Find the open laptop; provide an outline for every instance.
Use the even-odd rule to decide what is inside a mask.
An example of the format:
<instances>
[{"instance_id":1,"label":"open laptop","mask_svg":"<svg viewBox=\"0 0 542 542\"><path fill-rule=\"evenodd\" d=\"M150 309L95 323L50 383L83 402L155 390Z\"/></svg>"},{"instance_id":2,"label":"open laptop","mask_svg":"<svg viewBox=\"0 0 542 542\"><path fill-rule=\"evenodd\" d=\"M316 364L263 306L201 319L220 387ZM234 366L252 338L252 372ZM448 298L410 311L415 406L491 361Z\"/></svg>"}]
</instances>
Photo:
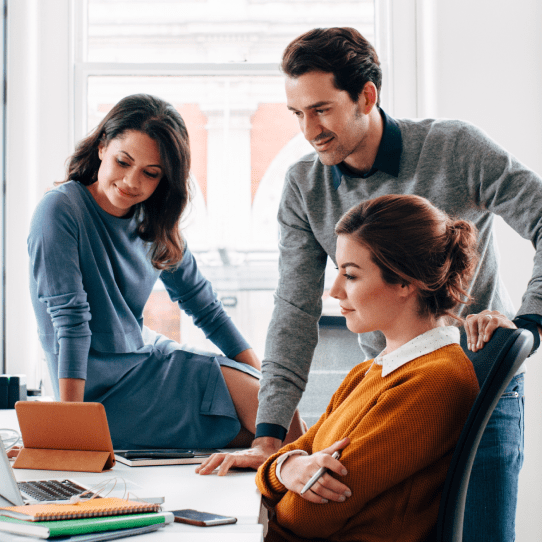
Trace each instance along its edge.
<instances>
[{"instance_id":1,"label":"open laptop","mask_svg":"<svg viewBox=\"0 0 542 542\"><path fill-rule=\"evenodd\" d=\"M17 482L14 475L8 456L1 439L0 438L0 506L4 507L30 504L61 503L69 502L71 496L77 495L89 489L72 480L49 480L25 482ZM89 498L93 495L89 492L88 496Z\"/></svg>"},{"instance_id":2,"label":"open laptop","mask_svg":"<svg viewBox=\"0 0 542 542\"><path fill-rule=\"evenodd\" d=\"M0 438L0 506L9 506L30 504L61 503L69 502L70 497L92 489L102 496L124 498L129 495L144 501L160 504L164 502L164 496L147 496L144 489L134 482L112 473L104 473L104 478L98 479L94 476L87 486L77 479L57 479L22 482L16 481L12 468L71 471L75 472L101 472L104 467L107 471L115 465L114 454L105 411L103 404L95 403L23 402L18 402L15 406L24 447L12 467L3 444ZM88 459L89 451L100 456L97 461ZM91 498L93 493L89 492L81 498ZM57 461L55 457L60 451L61 461ZM81 460L76 459L82 454L86 457ZM75 461L71 461L70 456L75 457Z\"/></svg>"}]
</instances>

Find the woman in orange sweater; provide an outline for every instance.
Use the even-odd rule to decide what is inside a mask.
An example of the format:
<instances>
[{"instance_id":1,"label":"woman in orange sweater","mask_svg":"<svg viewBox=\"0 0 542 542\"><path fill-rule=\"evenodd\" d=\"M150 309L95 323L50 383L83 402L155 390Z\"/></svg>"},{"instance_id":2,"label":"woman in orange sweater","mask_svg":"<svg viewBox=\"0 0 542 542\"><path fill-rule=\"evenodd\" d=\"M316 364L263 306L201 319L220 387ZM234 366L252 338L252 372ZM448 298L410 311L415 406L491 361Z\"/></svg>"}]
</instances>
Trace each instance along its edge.
<instances>
[{"instance_id":1,"label":"woman in orange sweater","mask_svg":"<svg viewBox=\"0 0 542 542\"><path fill-rule=\"evenodd\" d=\"M479 389L472 365L459 346L459 329L449 325L455 306L470 301L466 289L476 264L476 229L470 222L453 220L422 197L387 195L359 204L345 214L336 227L338 236L336 258L339 274L329 294L339 300L348 328L357 333L380 330L386 337L386 349L376 358L360 364L351 371L333 397L325 413L307 433L272 456L260 467L255 480L271 511L267 542L315 540L380 542L384 540L424 541L436 522L441 490L456 442ZM308 490L302 491L307 482L321 466L329 470ZM340 450L340 460L331 456Z\"/></svg>"}]
</instances>

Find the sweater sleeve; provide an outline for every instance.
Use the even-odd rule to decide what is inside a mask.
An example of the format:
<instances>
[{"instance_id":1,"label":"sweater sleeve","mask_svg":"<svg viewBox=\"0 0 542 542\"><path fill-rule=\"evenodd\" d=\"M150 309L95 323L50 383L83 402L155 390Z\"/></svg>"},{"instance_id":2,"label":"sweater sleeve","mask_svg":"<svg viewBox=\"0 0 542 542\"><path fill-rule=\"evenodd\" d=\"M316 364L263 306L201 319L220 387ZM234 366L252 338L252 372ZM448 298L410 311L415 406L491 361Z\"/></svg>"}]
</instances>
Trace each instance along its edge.
<instances>
[{"instance_id":1,"label":"sweater sleeve","mask_svg":"<svg viewBox=\"0 0 542 542\"><path fill-rule=\"evenodd\" d=\"M250 347L224 309L213 290L210 282L200 273L195 259L186 245L183 256L179 265L175 270L162 272L160 276L172 301L177 302L182 310L192 317L195 325L202 329L206 337L210 340L228 357L232 358Z\"/></svg>"},{"instance_id":2,"label":"sweater sleeve","mask_svg":"<svg viewBox=\"0 0 542 542\"><path fill-rule=\"evenodd\" d=\"M47 329L46 318L51 320L58 347L59 367L58 378L86 378L88 355L91 339L91 332L89 326L91 315L80 268L78 248L78 226L74 211L68 197L56 191L45 195L33 215L28 240L28 249L30 260L31 286L33 297L46 306L46 313L37 307L36 314L40 331Z\"/></svg>"},{"instance_id":3,"label":"sweater sleeve","mask_svg":"<svg viewBox=\"0 0 542 542\"><path fill-rule=\"evenodd\" d=\"M513 156L488 137L483 131L466 123L457 140L454 155L459 178L468 179L472 200L476 205L502 217L521 237L530 241L536 250L532 275L522 299L522 303L517 315L537 314L542 315L542 183L541 177L521 163Z\"/></svg>"},{"instance_id":4,"label":"sweater sleeve","mask_svg":"<svg viewBox=\"0 0 542 542\"><path fill-rule=\"evenodd\" d=\"M338 408L355 387L360 383L366 370L373 361L371 361L360 364L351 370L332 397L325 411L316 423L310 427L308 431L297 440L283 447L277 452L268 458L264 464L259 468L256 478L256 483L260 491L270 505L273 506L277 504L287 492L286 488L278 479L276 475L276 460L283 454L291 450L303 450L310 454L312 453L314 439L323 424L333 412L337 408Z\"/></svg>"},{"instance_id":5,"label":"sweater sleeve","mask_svg":"<svg viewBox=\"0 0 542 542\"><path fill-rule=\"evenodd\" d=\"M306 385L314 351L318 341L318 322L321 312L327 254L314 236L303 208L303 198L293 180L289 178L290 172L286 179L278 214L280 233L279 283L275 295L275 306L266 339L265 355L262 365L262 375L257 424L275 424L288 429L292 417Z\"/></svg>"},{"instance_id":6,"label":"sweater sleeve","mask_svg":"<svg viewBox=\"0 0 542 542\"><path fill-rule=\"evenodd\" d=\"M434 479L436 465L441 464L443 477L448 463L442 464L443 457L450 457L478 390L473 368L463 361L460 370L450 364L428 370L413 371L396 378L393 386L383 392L349 430L350 444L343 450L341 461L348 471L346 476L338 478L352 490L352 496L342 503L330 502L324 505L311 503L293 492L286 492L276 507L276 522L304 538L328 538L341 529L366 506L400 484L410 480L410 488L403 490L409 492L423 491L424 484ZM268 486L275 490L275 501L279 493L273 473L258 472L258 486L269 491ZM439 487L444 478L439 478L435 487ZM313 446L312 452L318 451L319 447ZM354 419L356 414L350 410L350 414ZM313 435L315 443L320 437Z\"/></svg>"}]
</instances>

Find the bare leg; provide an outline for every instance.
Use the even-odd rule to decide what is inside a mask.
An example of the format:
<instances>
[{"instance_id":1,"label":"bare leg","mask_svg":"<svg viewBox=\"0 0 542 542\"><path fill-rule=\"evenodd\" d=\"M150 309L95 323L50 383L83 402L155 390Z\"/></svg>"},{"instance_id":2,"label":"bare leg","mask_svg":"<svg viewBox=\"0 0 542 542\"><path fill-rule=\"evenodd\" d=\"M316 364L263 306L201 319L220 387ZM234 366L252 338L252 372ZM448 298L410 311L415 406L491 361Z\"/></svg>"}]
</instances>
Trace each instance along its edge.
<instances>
[{"instance_id":1,"label":"bare leg","mask_svg":"<svg viewBox=\"0 0 542 542\"><path fill-rule=\"evenodd\" d=\"M240 432L233 441L228 444L228 447L248 447L254 438L256 427L256 417L258 406L259 381L255 378L247 374L228 367L220 367L227 385L242 427ZM298 411L296 410L288 433L285 440L284 444L294 441L306 432L306 426L300 416Z\"/></svg>"},{"instance_id":2,"label":"bare leg","mask_svg":"<svg viewBox=\"0 0 542 542\"><path fill-rule=\"evenodd\" d=\"M233 401L240 422L242 426L254 435L256 430L255 426L258 403L259 380L245 373L229 367L222 366L221 370Z\"/></svg>"},{"instance_id":3,"label":"bare leg","mask_svg":"<svg viewBox=\"0 0 542 542\"><path fill-rule=\"evenodd\" d=\"M251 444L254 439L254 434L249 432L246 428L242 427L240 431L234 439L225 446L225 448L250 448Z\"/></svg>"}]
</instances>

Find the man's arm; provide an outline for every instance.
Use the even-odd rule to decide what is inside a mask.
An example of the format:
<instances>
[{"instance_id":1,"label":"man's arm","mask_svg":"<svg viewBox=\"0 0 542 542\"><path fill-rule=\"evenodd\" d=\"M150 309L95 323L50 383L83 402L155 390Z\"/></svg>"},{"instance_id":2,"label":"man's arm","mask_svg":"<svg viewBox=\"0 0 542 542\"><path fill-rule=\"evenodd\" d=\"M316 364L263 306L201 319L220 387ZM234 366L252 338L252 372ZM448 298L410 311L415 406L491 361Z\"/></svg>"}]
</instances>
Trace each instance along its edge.
<instances>
[{"instance_id":1,"label":"man's arm","mask_svg":"<svg viewBox=\"0 0 542 542\"><path fill-rule=\"evenodd\" d=\"M476 204L500 216L522 237L532 242L535 252L533 271L520 307L513 321L517 326L532 331L535 340L533 351L540 345L540 328L542 324L542 180L540 176L522 164L513 156L494 142L483 132L476 127L464 131L455 153L460 176L469 179L470 189Z\"/></svg>"},{"instance_id":2,"label":"man's arm","mask_svg":"<svg viewBox=\"0 0 542 542\"><path fill-rule=\"evenodd\" d=\"M280 237L279 282L275 296L275 306L267 335L264 359L262 365L262 375L257 422L257 437L285 438L276 432L272 426L287 429L305 388L312 359L318 340L318 321L321 315L327 254L315 237L307 218L302 197L296 184L287 177L278 214Z\"/></svg>"},{"instance_id":3,"label":"man's arm","mask_svg":"<svg viewBox=\"0 0 542 542\"><path fill-rule=\"evenodd\" d=\"M315 238L303 210L303 200L296 186L287 177L278 214L280 233L279 283L275 296L275 307L267 335L265 356L262 366L262 374L255 440L249 450L232 454L216 454L204 462L195 471L201 474L209 474L219 467L218 475L223 475L232 467L247 467L257 469L269 457L280 449L289 429L301 428L300 435L304 432L303 424L296 409L306 384L314 350L318 341L318 322L321 312L327 254Z\"/></svg>"}]
</instances>

